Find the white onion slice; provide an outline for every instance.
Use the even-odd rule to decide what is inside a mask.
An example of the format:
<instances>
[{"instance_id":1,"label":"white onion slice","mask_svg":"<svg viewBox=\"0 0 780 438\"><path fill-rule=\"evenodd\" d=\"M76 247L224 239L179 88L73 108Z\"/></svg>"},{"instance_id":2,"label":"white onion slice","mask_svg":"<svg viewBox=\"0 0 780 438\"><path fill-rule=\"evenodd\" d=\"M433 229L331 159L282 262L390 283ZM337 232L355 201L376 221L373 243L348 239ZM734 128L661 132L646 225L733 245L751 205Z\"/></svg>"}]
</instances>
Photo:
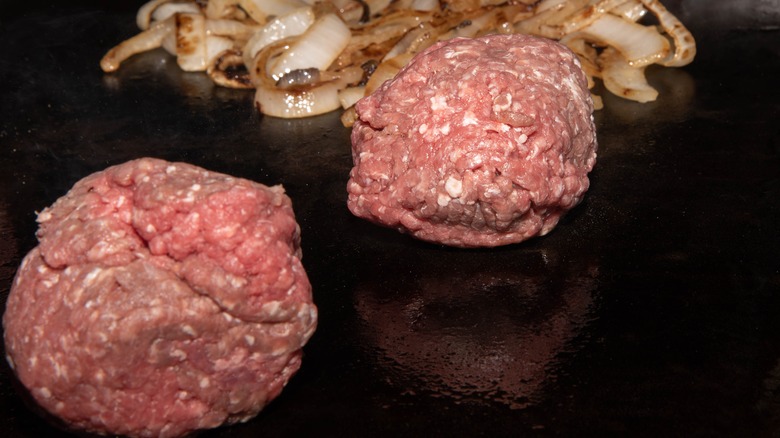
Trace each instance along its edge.
<instances>
[{"instance_id":1,"label":"white onion slice","mask_svg":"<svg viewBox=\"0 0 780 438\"><path fill-rule=\"evenodd\" d=\"M412 59L413 54L409 53L404 53L393 58L386 60L379 64L369 79L366 85L366 95L373 93L377 89L386 81L394 78L399 71Z\"/></svg>"},{"instance_id":2,"label":"white onion slice","mask_svg":"<svg viewBox=\"0 0 780 438\"><path fill-rule=\"evenodd\" d=\"M655 14L664 30L673 38L675 49L671 55L660 62L663 66L678 67L686 65L693 61L696 54L696 45L693 36L687 28L657 0L641 0L645 7Z\"/></svg>"},{"instance_id":3,"label":"white onion slice","mask_svg":"<svg viewBox=\"0 0 780 438\"><path fill-rule=\"evenodd\" d=\"M559 9L563 7L567 0L542 0L536 7L536 11L537 13L553 9Z\"/></svg>"},{"instance_id":4,"label":"white onion slice","mask_svg":"<svg viewBox=\"0 0 780 438\"><path fill-rule=\"evenodd\" d=\"M628 0L625 2L609 11L612 13L630 21L637 22L647 14L647 10L639 0Z\"/></svg>"},{"instance_id":5,"label":"white onion slice","mask_svg":"<svg viewBox=\"0 0 780 438\"><path fill-rule=\"evenodd\" d=\"M346 52L352 52L366 48L374 44L380 45L397 38L400 38L420 24L428 21L433 17L430 13L422 11L401 11L397 12L392 12L371 22L366 25L352 29L352 37Z\"/></svg>"},{"instance_id":6,"label":"white onion slice","mask_svg":"<svg viewBox=\"0 0 780 438\"><path fill-rule=\"evenodd\" d=\"M152 16L152 21L162 21L172 16L177 13L182 13L201 14L201 9L197 4L193 3L168 2L163 4L162 4L153 11Z\"/></svg>"},{"instance_id":7,"label":"white onion slice","mask_svg":"<svg viewBox=\"0 0 780 438\"><path fill-rule=\"evenodd\" d=\"M123 42L108 51L100 61L100 66L104 72L112 72L117 70L122 62L133 55L160 47L164 38L168 35L172 35L175 31L175 22L173 17L163 21L154 23L151 27Z\"/></svg>"},{"instance_id":8,"label":"white onion slice","mask_svg":"<svg viewBox=\"0 0 780 438\"><path fill-rule=\"evenodd\" d=\"M363 20L369 16L370 12L367 11L368 5L361 0L328 0L336 9L340 17L345 23L349 23L351 25L359 25Z\"/></svg>"},{"instance_id":9,"label":"white onion slice","mask_svg":"<svg viewBox=\"0 0 780 438\"><path fill-rule=\"evenodd\" d=\"M238 0L209 0L204 12L207 18L212 19L221 19L226 17L230 15L233 11L238 3Z\"/></svg>"},{"instance_id":10,"label":"white onion slice","mask_svg":"<svg viewBox=\"0 0 780 438\"><path fill-rule=\"evenodd\" d=\"M386 53L382 60L388 60L405 53L415 53L429 46L436 41L436 30L429 22L424 22L408 32Z\"/></svg>"},{"instance_id":11,"label":"white onion slice","mask_svg":"<svg viewBox=\"0 0 780 438\"><path fill-rule=\"evenodd\" d=\"M420 11L434 11L440 8L439 0L413 0L411 6L412 9Z\"/></svg>"},{"instance_id":12,"label":"white onion slice","mask_svg":"<svg viewBox=\"0 0 780 438\"><path fill-rule=\"evenodd\" d=\"M604 50L599 57L599 62L602 68L602 79L606 88L612 93L618 96L631 100L639 102L647 102L656 100L658 94L657 90L648 84L644 72L646 67L633 67L618 51L611 47Z\"/></svg>"},{"instance_id":13,"label":"white onion slice","mask_svg":"<svg viewBox=\"0 0 780 438\"><path fill-rule=\"evenodd\" d=\"M225 52L233 49L233 42L229 37L214 35L206 35L206 66L210 65L220 56Z\"/></svg>"},{"instance_id":14,"label":"white onion slice","mask_svg":"<svg viewBox=\"0 0 780 438\"><path fill-rule=\"evenodd\" d=\"M625 3L626 0L599 0L578 11L564 20L559 26L551 26L560 29L560 34L559 38L572 32L574 32L592 23L615 7Z\"/></svg>"},{"instance_id":15,"label":"white onion slice","mask_svg":"<svg viewBox=\"0 0 780 438\"><path fill-rule=\"evenodd\" d=\"M366 88L364 84L363 86L355 86L347 87L339 91L338 95L341 106L344 110L352 106L359 100L365 96L365 90Z\"/></svg>"},{"instance_id":16,"label":"white onion slice","mask_svg":"<svg viewBox=\"0 0 780 438\"><path fill-rule=\"evenodd\" d=\"M582 7L587 3L585 0L579 0L567 2L566 0L543 0L535 9L534 15L517 23L515 27L516 32L552 38L560 37L560 31L552 27L558 25L568 16Z\"/></svg>"},{"instance_id":17,"label":"white onion slice","mask_svg":"<svg viewBox=\"0 0 780 438\"><path fill-rule=\"evenodd\" d=\"M347 46L351 37L351 31L338 16L331 13L321 17L285 51L277 58L272 60L268 68L268 73L276 80L289 71L310 68L316 68L320 70L326 70Z\"/></svg>"},{"instance_id":18,"label":"white onion slice","mask_svg":"<svg viewBox=\"0 0 780 438\"><path fill-rule=\"evenodd\" d=\"M208 65L205 24L206 20L204 15L196 14L178 14L174 16L176 20L176 47L177 63L182 70L187 71L204 71Z\"/></svg>"},{"instance_id":19,"label":"white onion slice","mask_svg":"<svg viewBox=\"0 0 780 438\"><path fill-rule=\"evenodd\" d=\"M156 8L165 3L166 3L172 0L151 0L141 6L138 11L136 15L136 23L139 29L144 30L149 29L151 22L152 18L152 14Z\"/></svg>"},{"instance_id":20,"label":"white onion slice","mask_svg":"<svg viewBox=\"0 0 780 438\"><path fill-rule=\"evenodd\" d=\"M215 35L229 37L238 40L246 40L256 33L259 28L259 26L249 24L235 20L223 19L206 19L206 33L209 35Z\"/></svg>"},{"instance_id":21,"label":"white onion slice","mask_svg":"<svg viewBox=\"0 0 780 438\"><path fill-rule=\"evenodd\" d=\"M670 49L668 40L656 31L655 28L631 22L610 14L605 14L588 26L580 30L584 35L601 43L614 47L622 53L631 66L638 67L645 66L664 59L668 54Z\"/></svg>"},{"instance_id":22,"label":"white onion slice","mask_svg":"<svg viewBox=\"0 0 780 438\"><path fill-rule=\"evenodd\" d=\"M393 0L365 0L366 5L367 5L372 16L382 13L393 3Z\"/></svg>"},{"instance_id":23,"label":"white onion slice","mask_svg":"<svg viewBox=\"0 0 780 438\"><path fill-rule=\"evenodd\" d=\"M257 23L264 24L269 16L279 16L284 15L299 7L308 6L300 0L239 0L238 3Z\"/></svg>"},{"instance_id":24,"label":"white onion slice","mask_svg":"<svg viewBox=\"0 0 780 438\"><path fill-rule=\"evenodd\" d=\"M260 50L272 43L287 38L303 34L315 21L315 15L311 7L302 7L294 10L287 14L275 18L267 23L247 41L243 48L243 54L246 65L250 65L252 60Z\"/></svg>"},{"instance_id":25,"label":"white onion slice","mask_svg":"<svg viewBox=\"0 0 780 438\"><path fill-rule=\"evenodd\" d=\"M350 67L340 72L332 73L323 71L323 75L329 73L333 78L326 78L314 86L300 89L284 90L277 88L273 82L267 78L255 84L257 88L255 96L255 104L260 112L266 115L284 118L299 118L323 114L338 109L341 105L338 91L361 79L363 71L358 67Z\"/></svg>"}]
</instances>

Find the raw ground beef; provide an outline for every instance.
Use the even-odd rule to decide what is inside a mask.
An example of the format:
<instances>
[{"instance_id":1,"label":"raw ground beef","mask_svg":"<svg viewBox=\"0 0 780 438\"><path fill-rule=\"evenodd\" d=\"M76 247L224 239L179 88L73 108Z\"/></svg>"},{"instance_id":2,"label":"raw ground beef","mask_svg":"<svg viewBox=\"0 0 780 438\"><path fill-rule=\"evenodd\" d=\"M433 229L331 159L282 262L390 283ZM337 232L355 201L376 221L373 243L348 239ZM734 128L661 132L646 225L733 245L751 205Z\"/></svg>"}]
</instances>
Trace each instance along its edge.
<instances>
[{"instance_id":1,"label":"raw ground beef","mask_svg":"<svg viewBox=\"0 0 780 438\"><path fill-rule=\"evenodd\" d=\"M463 247L496 246L519 242L551 231L564 213L579 203L589 186L588 174L595 164L597 144L592 114L593 106L585 76L575 55L562 45L551 40L519 35L494 35L473 39L455 39L435 44L416 56L398 75L356 105L358 117L352 132L354 166L348 183L348 208L357 216L408 233L422 240Z\"/></svg>"},{"instance_id":2,"label":"raw ground beef","mask_svg":"<svg viewBox=\"0 0 780 438\"><path fill-rule=\"evenodd\" d=\"M95 173L78 182L65 196L39 214L38 246L25 257L15 277L3 320L7 358L17 375L41 406L73 427L99 433L168 437L249 419L277 396L301 364L301 349L316 329L317 309L312 302L311 287L300 260L299 229L290 203L281 186L270 187L185 164L142 158Z\"/></svg>"}]
</instances>

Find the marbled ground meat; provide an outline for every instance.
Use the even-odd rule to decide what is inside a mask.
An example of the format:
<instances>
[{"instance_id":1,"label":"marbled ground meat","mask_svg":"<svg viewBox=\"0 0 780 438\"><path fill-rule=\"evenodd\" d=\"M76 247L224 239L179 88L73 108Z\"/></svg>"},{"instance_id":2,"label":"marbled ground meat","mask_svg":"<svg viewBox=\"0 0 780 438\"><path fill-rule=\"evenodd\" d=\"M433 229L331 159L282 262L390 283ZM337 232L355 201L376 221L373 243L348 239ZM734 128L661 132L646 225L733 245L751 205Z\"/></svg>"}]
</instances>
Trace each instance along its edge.
<instances>
[{"instance_id":1,"label":"marbled ground meat","mask_svg":"<svg viewBox=\"0 0 780 438\"><path fill-rule=\"evenodd\" d=\"M301 348L314 332L318 313L312 301L310 284L300 260L299 231L290 202L281 186L269 187L189 165L142 158L95 173L78 182L65 196L39 214L38 246L25 257L13 284L3 321L8 360L22 382L41 406L73 427L99 433L169 437L252 418L279 393L301 364Z\"/></svg>"},{"instance_id":2,"label":"marbled ground meat","mask_svg":"<svg viewBox=\"0 0 780 438\"><path fill-rule=\"evenodd\" d=\"M353 166L348 184L348 206L355 215L410 234L422 240L463 247L495 246L513 243L550 232L564 213L579 203L589 186L588 174L595 164L597 147L592 103L585 76L575 55L558 42L524 35L495 35L472 39L456 39L438 43L417 55L394 79L386 82L375 93L359 101L356 107L358 118L352 130Z\"/></svg>"}]
</instances>

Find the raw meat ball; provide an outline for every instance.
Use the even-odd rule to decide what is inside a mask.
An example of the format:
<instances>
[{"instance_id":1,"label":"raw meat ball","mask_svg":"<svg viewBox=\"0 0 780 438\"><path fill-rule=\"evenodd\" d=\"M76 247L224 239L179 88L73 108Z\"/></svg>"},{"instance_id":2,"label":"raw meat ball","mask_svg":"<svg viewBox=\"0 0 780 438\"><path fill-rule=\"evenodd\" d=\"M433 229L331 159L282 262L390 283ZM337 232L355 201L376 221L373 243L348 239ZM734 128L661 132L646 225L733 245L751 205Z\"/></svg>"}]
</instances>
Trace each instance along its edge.
<instances>
[{"instance_id":1,"label":"raw meat ball","mask_svg":"<svg viewBox=\"0 0 780 438\"><path fill-rule=\"evenodd\" d=\"M280 392L301 364L301 349L315 331L318 311L312 301L311 287L300 260L299 230L290 201L280 186L271 187L192 166L148 158L132 161L89 175L39 215L38 245L25 257L12 286L3 320L8 361L38 403L70 426L102 434L170 437L252 418Z\"/></svg>"},{"instance_id":2,"label":"raw meat ball","mask_svg":"<svg viewBox=\"0 0 780 438\"><path fill-rule=\"evenodd\" d=\"M355 215L410 234L422 240L463 247L488 247L509 244L547 233L555 227L562 215L580 202L589 186L588 174L595 164L597 146L592 103L586 78L575 55L563 45L550 40L519 34L487 36L473 39L460 38L437 43L416 56L395 78L384 83L376 92L356 103L358 119L352 130L353 166L348 184L348 207Z\"/></svg>"}]
</instances>

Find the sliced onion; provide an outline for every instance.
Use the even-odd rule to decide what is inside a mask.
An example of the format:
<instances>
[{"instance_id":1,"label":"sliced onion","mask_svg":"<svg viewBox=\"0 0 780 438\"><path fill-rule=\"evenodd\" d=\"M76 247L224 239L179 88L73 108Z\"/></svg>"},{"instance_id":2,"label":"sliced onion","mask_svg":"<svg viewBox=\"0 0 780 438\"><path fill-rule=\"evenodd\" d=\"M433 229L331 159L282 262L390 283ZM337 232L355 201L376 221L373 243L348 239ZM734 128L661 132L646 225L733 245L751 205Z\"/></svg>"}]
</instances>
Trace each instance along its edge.
<instances>
[{"instance_id":1,"label":"sliced onion","mask_svg":"<svg viewBox=\"0 0 780 438\"><path fill-rule=\"evenodd\" d=\"M438 41L460 36L474 37L489 33L525 33L559 40L576 53L592 89L595 78L602 78L609 89L629 99L643 101L655 99L657 92L646 83L644 68L653 62L668 66L682 66L692 62L696 52L695 42L689 31L657 0L150 0L139 9L136 21L142 32L110 50L100 62L105 71L115 71L121 62L134 54L161 46L176 56L178 65L185 71L205 70L216 84L236 88L257 87L256 101L264 113L287 117L300 117L317 113L336 104L350 108L359 97L372 92L397 73L417 53ZM644 26L637 22L650 11L658 18L660 26ZM593 96L595 107L600 107L600 96ZM358 66L377 66L363 72ZM360 78L354 78L353 71L360 72Z\"/></svg>"},{"instance_id":2,"label":"sliced onion","mask_svg":"<svg viewBox=\"0 0 780 438\"><path fill-rule=\"evenodd\" d=\"M206 19L206 28L205 28L207 35L211 35L229 37L234 40L241 41L245 41L246 40L256 33L260 26L234 20L224 19Z\"/></svg>"},{"instance_id":3,"label":"sliced onion","mask_svg":"<svg viewBox=\"0 0 780 438\"><path fill-rule=\"evenodd\" d=\"M368 21L370 15L369 6L362 0L330 0L330 3L333 5L339 16L345 23L352 24L359 24Z\"/></svg>"},{"instance_id":4,"label":"sliced onion","mask_svg":"<svg viewBox=\"0 0 780 438\"><path fill-rule=\"evenodd\" d=\"M229 88L244 89L250 89L254 88L244 62L242 54L236 50L228 50L223 52L211 62L207 69L207 73L212 80L218 85Z\"/></svg>"},{"instance_id":5,"label":"sliced onion","mask_svg":"<svg viewBox=\"0 0 780 438\"><path fill-rule=\"evenodd\" d=\"M246 64L250 65L252 60L261 49L274 42L287 38L303 34L315 21L315 15L312 8L307 6L295 9L289 13L271 20L267 23L247 41L243 48L244 59Z\"/></svg>"},{"instance_id":6,"label":"sliced onion","mask_svg":"<svg viewBox=\"0 0 780 438\"><path fill-rule=\"evenodd\" d=\"M234 12L238 4L238 0L209 0L205 9L205 14L208 19L222 19L231 16Z\"/></svg>"},{"instance_id":7,"label":"sliced onion","mask_svg":"<svg viewBox=\"0 0 780 438\"><path fill-rule=\"evenodd\" d=\"M393 0L364 0L372 16L376 16L384 12L393 2Z\"/></svg>"},{"instance_id":8,"label":"sliced onion","mask_svg":"<svg viewBox=\"0 0 780 438\"><path fill-rule=\"evenodd\" d=\"M206 66L210 65L220 56L225 52L232 50L234 46L233 40L227 37L215 35L206 35Z\"/></svg>"},{"instance_id":9,"label":"sliced onion","mask_svg":"<svg viewBox=\"0 0 780 438\"><path fill-rule=\"evenodd\" d=\"M411 4L411 8L415 10L422 11L434 11L440 8L439 0L413 0Z\"/></svg>"},{"instance_id":10,"label":"sliced onion","mask_svg":"<svg viewBox=\"0 0 780 438\"><path fill-rule=\"evenodd\" d=\"M456 12L464 12L479 9L480 5L480 0L450 0L446 2L447 9Z\"/></svg>"},{"instance_id":11,"label":"sliced onion","mask_svg":"<svg viewBox=\"0 0 780 438\"><path fill-rule=\"evenodd\" d=\"M648 84L644 73L645 67L634 67L615 48L609 47L603 51L599 57L599 62L602 69L602 79L606 88L612 93L618 96L631 100L639 102L647 102L656 100L658 94L657 90Z\"/></svg>"},{"instance_id":12,"label":"sliced onion","mask_svg":"<svg viewBox=\"0 0 780 438\"><path fill-rule=\"evenodd\" d=\"M257 23L264 24L269 16L277 16L284 15L299 7L307 6L301 0L239 0L238 3Z\"/></svg>"},{"instance_id":13,"label":"sliced onion","mask_svg":"<svg viewBox=\"0 0 780 438\"><path fill-rule=\"evenodd\" d=\"M365 96L366 85L358 86L347 87L339 91L338 95L341 106L344 110L352 106L359 100Z\"/></svg>"},{"instance_id":14,"label":"sliced onion","mask_svg":"<svg viewBox=\"0 0 780 438\"><path fill-rule=\"evenodd\" d=\"M612 46L621 52L631 66L642 67L664 59L669 53L670 48L667 40L652 27L642 25L625 20L610 14L606 14L580 31L586 36L606 45Z\"/></svg>"},{"instance_id":15,"label":"sliced onion","mask_svg":"<svg viewBox=\"0 0 780 438\"><path fill-rule=\"evenodd\" d=\"M429 46L436 41L438 33L431 23L424 22L419 25L405 34L384 56L382 60L390 59L405 53L415 53Z\"/></svg>"},{"instance_id":16,"label":"sliced onion","mask_svg":"<svg viewBox=\"0 0 780 438\"><path fill-rule=\"evenodd\" d=\"M568 2L565 0L543 0L534 10L534 15L517 23L515 27L516 32L521 33L541 36L549 38L555 38L559 32L551 26L559 24L568 16L586 4L588 0L579 0Z\"/></svg>"},{"instance_id":17,"label":"sliced onion","mask_svg":"<svg viewBox=\"0 0 780 438\"><path fill-rule=\"evenodd\" d=\"M351 36L350 30L339 17L334 14L326 14L320 18L285 51L277 58L271 61L267 71L276 80L286 73L296 69L315 68L323 70L328 68L349 43Z\"/></svg>"},{"instance_id":18,"label":"sliced onion","mask_svg":"<svg viewBox=\"0 0 780 438\"><path fill-rule=\"evenodd\" d=\"M547 25L543 26L545 35L554 36L557 40L568 34L579 30L584 27L589 25L608 12L615 7L625 2L627 0L600 0L579 9L567 17L559 24Z\"/></svg>"},{"instance_id":19,"label":"sliced onion","mask_svg":"<svg viewBox=\"0 0 780 438\"><path fill-rule=\"evenodd\" d=\"M154 23L150 28L121 43L108 51L100 61L100 66L104 72L112 72L117 70L122 62L133 55L160 47L164 38L168 35L174 34L176 25L173 17L163 21Z\"/></svg>"},{"instance_id":20,"label":"sliced onion","mask_svg":"<svg viewBox=\"0 0 780 438\"><path fill-rule=\"evenodd\" d=\"M146 30L150 27L152 19L152 14L157 7L172 0L151 0L141 6L138 11L136 15L136 23L139 29Z\"/></svg>"},{"instance_id":21,"label":"sliced onion","mask_svg":"<svg viewBox=\"0 0 780 438\"><path fill-rule=\"evenodd\" d=\"M628 0L609 11L614 14L630 21L636 22L643 18L646 14L647 10L639 0Z\"/></svg>"},{"instance_id":22,"label":"sliced onion","mask_svg":"<svg viewBox=\"0 0 780 438\"><path fill-rule=\"evenodd\" d=\"M369 24L352 29L353 35L347 50L358 50L369 46L373 44L380 44L388 40L395 38L399 38L409 31L423 22L428 21L432 18L432 14L421 11L401 11L399 12L393 12L385 16L373 20Z\"/></svg>"},{"instance_id":23,"label":"sliced onion","mask_svg":"<svg viewBox=\"0 0 780 438\"><path fill-rule=\"evenodd\" d=\"M509 4L486 10L472 11L463 15L459 24L446 32L442 32L438 38L439 41L457 37L474 37L488 33L514 33L514 26L520 21L530 17L530 15L526 7Z\"/></svg>"},{"instance_id":24,"label":"sliced onion","mask_svg":"<svg viewBox=\"0 0 780 438\"><path fill-rule=\"evenodd\" d=\"M378 65L376 69L366 84L366 96L372 93L377 89L386 81L394 78L399 71L412 59L413 55L409 53L403 54L387 60Z\"/></svg>"},{"instance_id":25,"label":"sliced onion","mask_svg":"<svg viewBox=\"0 0 780 438\"><path fill-rule=\"evenodd\" d=\"M657 0L641 0L645 7L656 15L663 29L673 38L675 49L671 56L665 58L659 63L666 66L677 67L686 65L693 61L696 54L696 47L695 40L689 30Z\"/></svg>"},{"instance_id":26,"label":"sliced onion","mask_svg":"<svg viewBox=\"0 0 780 438\"><path fill-rule=\"evenodd\" d=\"M260 112L266 115L284 118L298 118L312 116L326 113L341 107L338 91L359 80L362 75L362 70L357 66L344 71L333 73L331 78L326 78L321 82L313 86L289 90L282 90L276 87L274 83L267 78L256 84L255 104Z\"/></svg>"},{"instance_id":27,"label":"sliced onion","mask_svg":"<svg viewBox=\"0 0 780 438\"><path fill-rule=\"evenodd\" d=\"M598 64L598 53L594 47L586 42L579 33L572 33L561 39L560 42L565 45L577 55L582 68L586 75L588 82L588 88L591 89L595 86L594 77L601 77L601 70Z\"/></svg>"},{"instance_id":28,"label":"sliced onion","mask_svg":"<svg viewBox=\"0 0 780 438\"><path fill-rule=\"evenodd\" d=\"M201 14L201 9L196 3L186 2L188 3L172 2L167 2L154 9L152 16L152 21L162 21L172 16L177 13L182 13Z\"/></svg>"},{"instance_id":29,"label":"sliced onion","mask_svg":"<svg viewBox=\"0 0 780 438\"><path fill-rule=\"evenodd\" d=\"M208 65L205 24L206 20L205 16L198 14L178 14L174 16L176 20L176 47L177 63L182 70L187 71L204 71Z\"/></svg>"},{"instance_id":30,"label":"sliced onion","mask_svg":"<svg viewBox=\"0 0 780 438\"><path fill-rule=\"evenodd\" d=\"M536 14L543 12L553 9L555 10L559 10L564 7L567 0L541 0L536 7Z\"/></svg>"},{"instance_id":31,"label":"sliced onion","mask_svg":"<svg viewBox=\"0 0 780 438\"><path fill-rule=\"evenodd\" d=\"M347 128L351 128L354 124L357 119L357 114L354 105L345 110L340 117L340 120L343 126Z\"/></svg>"}]
</instances>

